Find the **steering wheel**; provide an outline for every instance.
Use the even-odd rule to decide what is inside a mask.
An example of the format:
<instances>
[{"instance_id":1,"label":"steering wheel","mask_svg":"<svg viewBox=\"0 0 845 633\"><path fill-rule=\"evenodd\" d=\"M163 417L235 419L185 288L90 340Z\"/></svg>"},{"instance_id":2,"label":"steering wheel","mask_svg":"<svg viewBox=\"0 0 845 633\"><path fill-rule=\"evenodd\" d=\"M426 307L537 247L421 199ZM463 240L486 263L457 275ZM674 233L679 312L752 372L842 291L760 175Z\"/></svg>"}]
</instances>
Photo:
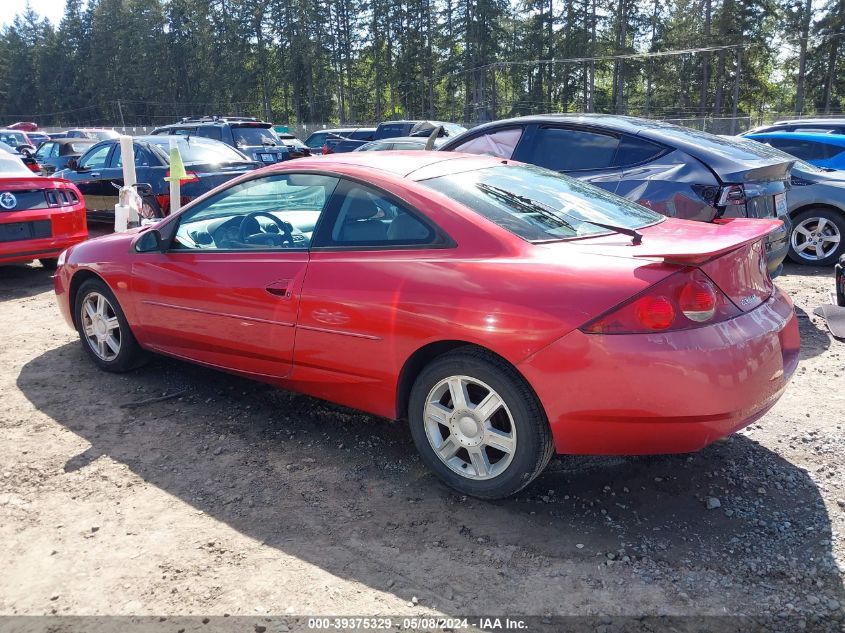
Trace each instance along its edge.
<instances>
[{"instance_id":1,"label":"steering wheel","mask_svg":"<svg viewBox=\"0 0 845 633\"><path fill-rule=\"evenodd\" d=\"M293 228L291 224L280 219L274 215L267 211L255 211L244 216L241 222L239 230L239 241L243 243L248 243L247 234L247 230L251 222L255 222L260 228L260 224L254 219L258 217L264 217L270 219L278 227L281 232L281 245L289 244L293 246L295 242L292 234Z\"/></svg>"}]
</instances>

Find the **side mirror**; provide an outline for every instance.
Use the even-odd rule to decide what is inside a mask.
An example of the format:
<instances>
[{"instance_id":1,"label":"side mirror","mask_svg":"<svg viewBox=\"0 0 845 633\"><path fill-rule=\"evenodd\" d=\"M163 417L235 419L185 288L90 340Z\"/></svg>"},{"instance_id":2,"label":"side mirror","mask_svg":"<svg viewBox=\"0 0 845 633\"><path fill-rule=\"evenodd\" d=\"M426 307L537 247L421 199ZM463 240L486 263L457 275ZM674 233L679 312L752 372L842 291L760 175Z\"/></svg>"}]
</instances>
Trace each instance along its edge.
<instances>
[{"instance_id":1,"label":"side mirror","mask_svg":"<svg viewBox=\"0 0 845 633\"><path fill-rule=\"evenodd\" d=\"M163 242L161 234L157 229L150 229L145 232L142 235L135 244L135 250L140 253L157 252L161 252L163 249Z\"/></svg>"}]
</instances>

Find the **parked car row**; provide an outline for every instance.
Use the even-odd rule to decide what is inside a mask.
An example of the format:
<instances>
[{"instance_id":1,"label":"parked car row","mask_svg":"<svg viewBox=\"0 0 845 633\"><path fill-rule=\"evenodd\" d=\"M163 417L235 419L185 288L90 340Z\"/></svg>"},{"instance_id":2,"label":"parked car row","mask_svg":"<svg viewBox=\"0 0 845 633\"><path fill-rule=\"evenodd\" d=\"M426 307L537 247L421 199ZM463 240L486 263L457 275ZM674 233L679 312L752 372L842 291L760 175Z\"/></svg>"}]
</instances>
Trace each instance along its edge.
<instances>
[{"instance_id":1,"label":"parked car row","mask_svg":"<svg viewBox=\"0 0 845 633\"><path fill-rule=\"evenodd\" d=\"M827 266L836 262L845 252L845 179L841 170L845 169L845 119L804 119L780 121L768 126L757 127L742 136L800 159L793 170L792 189L789 196L790 215L795 225L791 238L790 258L797 262Z\"/></svg>"}]
</instances>

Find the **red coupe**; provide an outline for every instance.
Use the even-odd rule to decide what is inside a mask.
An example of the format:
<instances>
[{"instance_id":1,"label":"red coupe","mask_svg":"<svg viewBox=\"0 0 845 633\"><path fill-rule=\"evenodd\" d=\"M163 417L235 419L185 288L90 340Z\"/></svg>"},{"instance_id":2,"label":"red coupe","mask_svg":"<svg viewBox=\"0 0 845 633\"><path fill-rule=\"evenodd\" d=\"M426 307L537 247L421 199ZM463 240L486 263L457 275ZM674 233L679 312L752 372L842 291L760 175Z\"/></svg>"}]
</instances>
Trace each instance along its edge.
<instances>
[{"instance_id":1,"label":"red coupe","mask_svg":"<svg viewBox=\"0 0 845 633\"><path fill-rule=\"evenodd\" d=\"M107 371L125 371L139 364L147 352L161 353L250 377L392 419L407 419L422 460L449 485L466 494L495 499L520 491L542 471L552 454L639 454L695 451L761 417L780 397L797 365L800 338L791 300L769 279L761 240L779 221L737 219L714 225L670 219L579 181L539 168L488 157L422 152L368 152L299 159L252 172L215 189L153 227L93 240L70 249L54 280L59 304L94 362Z\"/></svg>"},{"instance_id":2,"label":"red coupe","mask_svg":"<svg viewBox=\"0 0 845 633\"><path fill-rule=\"evenodd\" d=\"M66 180L46 178L34 175L20 160L10 155L0 155L0 264L16 262L28 262L38 258L45 267L54 268L60 253L65 249L88 238L84 201L76 186Z\"/></svg>"}]
</instances>

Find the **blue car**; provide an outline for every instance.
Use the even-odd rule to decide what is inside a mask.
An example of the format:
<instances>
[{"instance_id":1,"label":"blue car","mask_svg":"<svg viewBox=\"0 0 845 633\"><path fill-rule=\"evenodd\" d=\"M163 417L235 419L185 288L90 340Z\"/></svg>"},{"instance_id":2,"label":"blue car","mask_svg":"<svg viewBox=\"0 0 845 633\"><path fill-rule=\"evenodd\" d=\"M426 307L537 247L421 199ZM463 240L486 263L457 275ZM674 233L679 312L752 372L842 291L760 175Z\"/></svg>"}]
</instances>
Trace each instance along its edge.
<instances>
[{"instance_id":1,"label":"blue car","mask_svg":"<svg viewBox=\"0 0 845 633\"><path fill-rule=\"evenodd\" d=\"M838 170L845 169L845 135L837 134L806 132L799 133L793 132L769 132L746 134L744 137L766 144L805 161L818 167Z\"/></svg>"},{"instance_id":2,"label":"blue car","mask_svg":"<svg viewBox=\"0 0 845 633\"><path fill-rule=\"evenodd\" d=\"M118 140L106 140L94 144L78 159L72 159L66 169L55 171L55 177L64 178L74 183L85 197L88 221L114 222L114 207L118 200L118 190L123 184L122 158ZM176 142L187 172L187 177L182 183L180 204L185 204L194 198L235 177L259 167L259 163L248 159L244 154L232 147L219 141L191 136L181 136ZM163 217L170 212L169 182L164 179L169 175L169 136L139 136L133 139L137 181L149 186L144 188L149 195L144 208L145 217Z\"/></svg>"}]
</instances>

